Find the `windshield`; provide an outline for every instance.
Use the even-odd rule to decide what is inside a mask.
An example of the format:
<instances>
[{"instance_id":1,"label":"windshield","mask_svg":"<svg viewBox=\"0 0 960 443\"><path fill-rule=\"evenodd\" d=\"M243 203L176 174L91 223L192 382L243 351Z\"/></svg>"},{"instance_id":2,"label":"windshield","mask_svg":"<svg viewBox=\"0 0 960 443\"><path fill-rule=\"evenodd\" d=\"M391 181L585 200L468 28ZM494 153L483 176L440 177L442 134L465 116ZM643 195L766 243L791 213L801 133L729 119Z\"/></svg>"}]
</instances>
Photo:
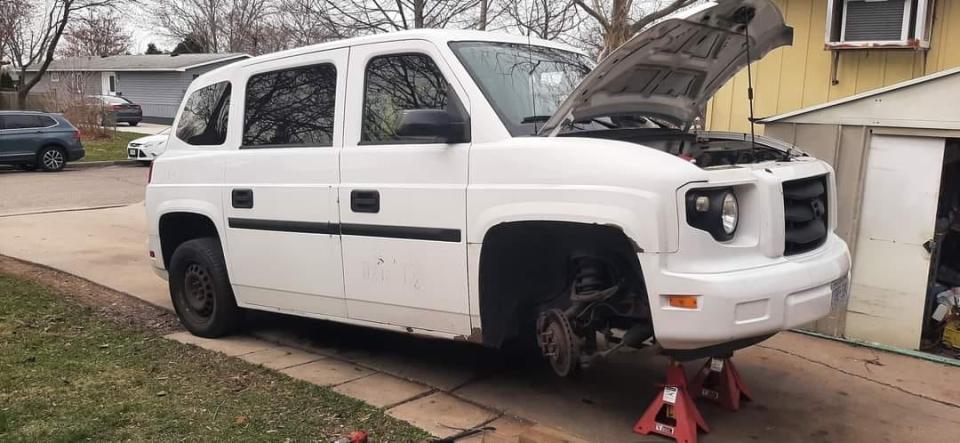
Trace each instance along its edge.
<instances>
[{"instance_id":1,"label":"windshield","mask_svg":"<svg viewBox=\"0 0 960 443\"><path fill-rule=\"evenodd\" d=\"M534 135L540 127L576 87L592 68L592 64L587 57L577 53L539 46L493 42L454 42L449 45L478 85L509 131L514 136Z\"/></svg>"}]
</instances>

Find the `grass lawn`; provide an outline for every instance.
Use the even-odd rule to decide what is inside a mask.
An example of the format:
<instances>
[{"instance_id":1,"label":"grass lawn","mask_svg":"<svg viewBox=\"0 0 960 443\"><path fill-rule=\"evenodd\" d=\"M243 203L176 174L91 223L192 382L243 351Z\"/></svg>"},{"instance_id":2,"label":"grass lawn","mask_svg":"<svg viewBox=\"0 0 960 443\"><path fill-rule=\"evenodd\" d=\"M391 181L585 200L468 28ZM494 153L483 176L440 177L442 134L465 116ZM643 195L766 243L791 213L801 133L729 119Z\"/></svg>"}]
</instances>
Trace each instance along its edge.
<instances>
[{"instance_id":1,"label":"grass lawn","mask_svg":"<svg viewBox=\"0 0 960 443\"><path fill-rule=\"evenodd\" d=\"M81 161L125 160L127 157L126 147L129 142L135 139L147 136L146 134L142 134L118 131L109 131L110 136L103 138L94 138L84 135L81 141L86 151L86 155Z\"/></svg>"},{"instance_id":2,"label":"grass lawn","mask_svg":"<svg viewBox=\"0 0 960 443\"><path fill-rule=\"evenodd\" d=\"M424 440L429 436L412 426L389 417L377 409L324 388L294 380L278 373L212 352L162 339L156 332L125 326L73 301L52 289L0 272L0 442L55 441L314 441L329 442L359 428L369 432L373 442L403 442Z\"/></svg>"}]
</instances>

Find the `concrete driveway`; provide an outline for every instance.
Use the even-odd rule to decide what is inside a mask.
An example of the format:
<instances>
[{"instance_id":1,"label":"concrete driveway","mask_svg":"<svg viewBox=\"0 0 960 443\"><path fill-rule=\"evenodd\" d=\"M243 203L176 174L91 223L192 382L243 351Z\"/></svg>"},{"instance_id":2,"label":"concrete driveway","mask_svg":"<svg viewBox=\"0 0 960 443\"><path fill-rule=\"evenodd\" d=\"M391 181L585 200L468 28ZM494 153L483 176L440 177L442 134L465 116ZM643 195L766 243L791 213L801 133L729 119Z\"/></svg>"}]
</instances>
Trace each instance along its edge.
<instances>
[{"instance_id":1,"label":"concrete driveway","mask_svg":"<svg viewBox=\"0 0 960 443\"><path fill-rule=\"evenodd\" d=\"M63 171L53 173L43 172L27 172L9 168L0 168L0 217L11 215L52 210L59 211L71 209L125 205L142 201L144 197L144 187L148 170L141 166L117 166L102 168L79 167L74 163L69 163Z\"/></svg>"},{"instance_id":2,"label":"concrete driveway","mask_svg":"<svg viewBox=\"0 0 960 443\"><path fill-rule=\"evenodd\" d=\"M591 441L615 442L660 441L664 439L633 434L630 428L656 393L654 384L663 380L665 360L645 350L620 354L587 372L581 380L558 380L535 358L491 351L467 344L420 339L409 336L318 321L256 313L250 323L250 333L260 339L201 340L185 335L174 337L256 362L280 358L291 364L270 363L292 376L321 384L388 409L389 413L443 436L453 429L492 422L503 427L532 422ZM787 332L738 353L735 361L756 399L735 414L701 402L701 409L713 431L700 437L707 442L777 441L782 442L955 441L960 424L960 368L952 367ZM77 211L35 213L36 208L55 209L56 205L73 208L73 202L38 196L5 206L6 216L0 217L0 253L50 266L169 308L165 283L148 270L142 204ZM112 189L90 189L87 193L113 193L111 198L89 197L93 203L111 202L125 203L131 194L142 191L142 181L112 178L129 172L104 168L91 171L86 179ZM8 189L32 190L39 183L53 190L77 178L68 174L0 174L0 193L8 196ZM696 370L701 362L686 364L688 372Z\"/></svg>"}]
</instances>

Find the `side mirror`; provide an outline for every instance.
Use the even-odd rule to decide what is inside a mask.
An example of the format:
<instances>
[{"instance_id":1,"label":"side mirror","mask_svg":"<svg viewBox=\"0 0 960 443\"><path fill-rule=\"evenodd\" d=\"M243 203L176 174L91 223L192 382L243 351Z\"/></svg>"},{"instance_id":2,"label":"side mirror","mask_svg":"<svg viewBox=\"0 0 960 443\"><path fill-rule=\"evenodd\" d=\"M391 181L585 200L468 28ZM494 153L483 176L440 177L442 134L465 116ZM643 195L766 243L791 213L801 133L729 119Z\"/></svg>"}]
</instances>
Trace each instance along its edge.
<instances>
[{"instance_id":1,"label":"side mirror","mask_svg":"<svg viewBox=\"0 0 960 443\"><path fill-rule=\"evenodd\" d=\"M446 143L460 143L469 141L466 122L458 115L446 110L431 109L402 110L401 121L397 132L398 136L404 137L429 139L434 138Z\"/></svg>"}]
</instances>

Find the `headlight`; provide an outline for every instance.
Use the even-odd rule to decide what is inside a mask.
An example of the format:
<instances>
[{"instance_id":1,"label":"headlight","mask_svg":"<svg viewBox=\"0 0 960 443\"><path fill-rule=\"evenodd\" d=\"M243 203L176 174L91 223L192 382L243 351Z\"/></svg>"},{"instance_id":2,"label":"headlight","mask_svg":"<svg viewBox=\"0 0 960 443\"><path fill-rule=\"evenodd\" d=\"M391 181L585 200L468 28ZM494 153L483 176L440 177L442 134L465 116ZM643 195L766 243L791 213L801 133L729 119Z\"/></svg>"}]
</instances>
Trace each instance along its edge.
<instances>
[{"instance_id":1,"label":"headlight","mask_svg":"<svg viewBox=\"0 0 960 443\"><path fill-rule=\"evenodd\" d=\"M738 202L732 191L729 191L724 194L721 209L721 221L724 232L728 235L732 235L736 230L738 224L739 214Z\"/></svg>"},{"instance_id":2,"label":"headlight","mask_svg":"<svg viewBox=\"0 0 960 443\"><path fill-rule=\"evenodd\" d=\"M690 190L686 196L686 207L687 221L690 226L709 232L718 241L727 241L733 238L739 222L739 205L735 194L732 188L725 187L723 188L702 188Z\"/></svg>"}]
</instances>

